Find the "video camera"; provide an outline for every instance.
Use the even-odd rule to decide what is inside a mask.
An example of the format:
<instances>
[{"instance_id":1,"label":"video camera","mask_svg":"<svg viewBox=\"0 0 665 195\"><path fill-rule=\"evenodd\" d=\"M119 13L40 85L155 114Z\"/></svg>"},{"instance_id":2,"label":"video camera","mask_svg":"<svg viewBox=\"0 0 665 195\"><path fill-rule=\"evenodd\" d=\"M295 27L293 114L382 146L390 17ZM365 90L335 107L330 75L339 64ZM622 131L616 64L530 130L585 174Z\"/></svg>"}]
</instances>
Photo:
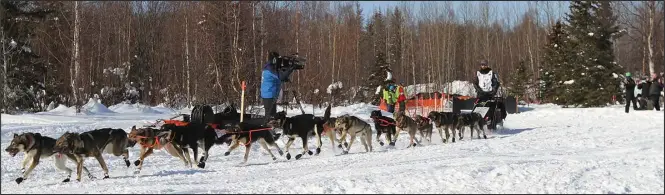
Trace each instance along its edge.
<instances>
[{"instance_id":1,"label":"video camera","mask_svg":"<svg viewBox=\"0 0 665 195\"><path fill-rule=\"evenodd\" d=\"M304 69L304 62L307 61L303 58L299 58L298 53L293 54L290 56L279 56L279 54L275 53L273 53L274 58L272 59L272 63L274 64L277 69L284 69L293 67L294 70L297 70Z\"/></svg>"}]
</instances>

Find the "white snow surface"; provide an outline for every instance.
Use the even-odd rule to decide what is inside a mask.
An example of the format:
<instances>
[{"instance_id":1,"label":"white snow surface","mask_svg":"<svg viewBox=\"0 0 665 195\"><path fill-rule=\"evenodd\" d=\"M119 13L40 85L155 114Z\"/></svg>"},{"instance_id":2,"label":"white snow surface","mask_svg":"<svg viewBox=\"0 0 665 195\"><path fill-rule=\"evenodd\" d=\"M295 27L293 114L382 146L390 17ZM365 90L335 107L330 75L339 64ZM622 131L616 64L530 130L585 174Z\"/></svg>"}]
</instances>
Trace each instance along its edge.
<instances>
[{"instance_id":1,"label":"white snow surface","mask_svg":"<svg viewBox=\"0 0 665 195\"><path fill-rule=\"evenodd\" d=\"M54 168L52 158L44 159L21 185L14 182L21 172L20 164L25 154L20 153L13 157L2 151L1 193L120 193L127 194L150 193L660 193L664 193L664 153L663 112L647 111L633 111L627 114L623 112L623 105L604 108L563 108L549 104L520 108L524 112L506 117L504 129L498 132L488 132L488 139L471 139L468 129L464 139L455 143L442 144L436 129L431 143L424 142L421 146L407 149L408 133L400 134L396 147L381 146L372 138L373 152L366 153L357 139L348 155L339 155L341 149L331 148L328 138L324 137L321 154L317 156L306 155L300 160L288 160L282 155L275 162L257 143L252 146L247 165L241 165L244 149L240 147L227 156L222 155L228 149L228 145L214 145L205 169L187 167L177 158L159 150L147 158L140 174L134 175L135 166L125 167L122 157L103 154L110 171L110 179L102 179L103 173L95 158L86 159L85 165L98 179L89 179L83 174L81 182L75 181L75 172L70 183L61 183L67 174ZM105 127L122 128L128 131L132 126L170 117L173 113L165 114L146 113L142 114L110 113L71 116L55 112L2 116L0 147L7 148L14 133L33 132L56 138L66 132L82 132ZM369 112L378 108L364 103L345 107L333 107L331 115L353 114L369 122ZM301 142L297 139L291 147L292 156L302 151ZM130 149L130 162L136 160L139 153L139 146ZM277 143L283 149L287 138L282 137ZM316 142L310 139L309 149L314 151ZM315 115L322 116L323 109L315 108ZM68 160L66 166L74 170L75 164ZM305 112L310 113L313 107L306 104ZM301 111L289 110L289 115L297 114ZM67 110L62 105L53 110Z\"/></svg>"}]
</instances>

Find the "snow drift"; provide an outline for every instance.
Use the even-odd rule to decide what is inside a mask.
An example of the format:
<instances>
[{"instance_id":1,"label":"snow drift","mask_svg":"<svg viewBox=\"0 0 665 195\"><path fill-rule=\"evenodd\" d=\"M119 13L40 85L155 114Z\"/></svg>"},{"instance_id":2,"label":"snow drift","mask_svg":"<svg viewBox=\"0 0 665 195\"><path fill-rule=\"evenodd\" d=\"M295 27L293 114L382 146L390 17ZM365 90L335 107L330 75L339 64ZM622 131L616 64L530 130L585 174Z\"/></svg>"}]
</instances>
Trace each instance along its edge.
<instances>
[{"instance_id":1,"label":"snow drift","mask_svg":"<svg viewBox=\"0 0 665 195\"><path fill-rule=\"evenodd\" d=\"M160 112L154 109L149 106L138 103L134 104L124 103L119 103L121 104L114 105L109 107L109 109L117 113L141 114L162 114L162 112Z\"/></svg>"}]
</instances>

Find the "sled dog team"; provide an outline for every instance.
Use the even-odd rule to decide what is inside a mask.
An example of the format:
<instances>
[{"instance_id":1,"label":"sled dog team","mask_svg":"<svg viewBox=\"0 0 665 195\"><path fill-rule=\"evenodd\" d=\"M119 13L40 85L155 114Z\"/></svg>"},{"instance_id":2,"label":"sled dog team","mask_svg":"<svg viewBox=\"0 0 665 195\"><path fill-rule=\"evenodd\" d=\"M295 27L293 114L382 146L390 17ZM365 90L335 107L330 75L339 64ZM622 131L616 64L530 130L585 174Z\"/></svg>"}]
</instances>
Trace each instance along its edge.
<instances>
[{"instance_id":1,"label":"sled dog team","mask_svg":"<svg viewBox=\"0 0 665 195\"><path fill-rule=\"evenodd\" d=\"M140 147L140 154L134 165L139 168L134 172L139 173L146 158L156 150L166 150L168 154L178 158L184 162L185 166L192 167L196 164L200 168L204 168L209 155L210 148L214 145L226 144L230 146L224 155L228 155L240 145L245 145L244 160L246 164L251 145L257 142L270 154L274 161L278 159L267 146L275 147L281 157L285 153L275 142L282 136L289 138L285 146L286 160L292 159L289 149L297 137L302 139L303 152L295 154L296 161L306 154L312 155L321 153L321 136L325 134L330 139L333 149L338 142L337 147L343 149L342 154L347 154L358 136L367 153L372 151L372 130L370 124L359 118L348 114L337 117L330 117L330 106L328 106L323 117L317 117L311 114L304 114L288 117L282 111L265 125L248 121L239 123L239 116L235 123L225 125L219 124L226 127L221 137L217 136L216 124L208 124L188 123L184 125L165 124L158 128L145 127L141 128L134 126L128 134L122 129L103 128L81 133L65 133L57 139L35 133L14 134L13 139L5 150L13 157L20 152L25 153L22 165L22 176L14 180L19 184L25 180L42 159L53 157L57 169L67 172L67 178L62 181L69 183L72 171L64 165L67 158L76 163L76 180L80 181L83 170L91 180L95 178L83 164L86 158L94 157L103 169L105 178L109 178L107 165L101 153L111 154L122 157L126 166L130 167L128 148L133 147L138 143ZM479 113L430 112L426 117L418 115L412 118L401 112L394 112L393 118L382 116L381 111L376 110L371 113L371 118L377 133L376 140L382 146L381 134L385 134L385 140L393 147L401 131L408 132L410 142L407 148L418 145L424 139L431 143L432 132L434 127L438 128L443 143L455 142L456 130L460 141L463 137L465 128L470 127L472 137L475 129L479 140L481 132L486 140L485 121ZM309 151L307 143L310 136L314 136L317 143L316 152ZM274 134L271 129L283 129L281 134ZM203 149L203 154L198 158L198 148ZM194 162L190 159L189 149L193 152ZM416 138L416 133L420 133L420 140ZM346 141L347 134L351 139ZM337 135L342 136L338 140Z\"/></svg>"}]
</instances>

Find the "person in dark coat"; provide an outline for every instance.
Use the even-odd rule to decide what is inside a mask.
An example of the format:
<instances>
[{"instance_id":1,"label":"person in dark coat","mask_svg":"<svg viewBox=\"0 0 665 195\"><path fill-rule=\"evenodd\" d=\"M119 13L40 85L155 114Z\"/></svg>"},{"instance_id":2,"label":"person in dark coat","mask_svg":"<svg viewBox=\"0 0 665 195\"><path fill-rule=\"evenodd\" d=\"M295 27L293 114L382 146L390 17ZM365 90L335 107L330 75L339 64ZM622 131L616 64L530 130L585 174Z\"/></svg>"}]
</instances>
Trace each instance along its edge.
<instances>
[{"instance_id":1,"label":"person in dark coat","mask_svg":"<svg viewBox=\"0 0 665 195\"><path fill-rule=\"evenodd\" d=\"M496 95L501 84L498 78L498 74L491 69L488 65L488 63L485 59L479 62L481 67L476 73L473 83L477 94L476 96L478 99L477 103L482 103L486 102L491 99ZM501 120L505 119L507 112L505 108L503 101L498 101L496 106L501 110ZM494 113L494 105L487 104L490 108L487 113ZM488 115L490 120L494 120L494 114ZM496 127L487 127L493 129Z\"/></svg>"},{"instance_id":2,"label":"person in dark coat","mask_svg":"<svg viewBox=\"0 0 665 195\"><path fill-rule=\"evenodd\" d=\"M646 110L649 99L649 90L651 83L652 83L648 77L643 77L642 81L641 83L637 85L637 89L640 89L641 91L641 95L640 93L641 99L639 100L640 104L640 107L639 105L640 110Z\"/></svg>"},{"instance_id":3,"label":"person in dark coat","mask_svg":"<svg viewBox=\"0 0 665 195\"><path fill-rule=\"evenodd\" d=\"M260 90L261 94L260 95L262 99L264 107L266 124L270 119L275 118L276 112L277 99L279 96L282 82L287 82L291 74L295 69L292 67L287 67L282 69L278 69L277 64L277 59L280 55L276 52L271 52L269 62L263 66Z\"/></svg>"},{"instance_id":4,"label":"person in dark coat","mask_svg":"<svg viewBox=\"0 0 665 195\"><path fill-rule=\"evenodd\" d=\"M638 110L637 103L636 105L635 90L636 84L634 80L632 79L630 71L625 74L626 80L624 84L625 90L625 101L626 99L625 113L629 113L629 110L631 102L632 102L634 110Z\"/></svg>"},{"instance_id":5,"label":"person in dark coat","mask_svg":"<svg viewBox=\"0 0 665 195\"><path fill-rule=\"evenodd\" d=\"M652 76L651 84L649 88L649 98L653 104L653 107L658 111L660 111L660 105L659 101L661 92L663 89L663 85L660 81L658 75L654 73Z\"/></svg>"}]
</instances>

